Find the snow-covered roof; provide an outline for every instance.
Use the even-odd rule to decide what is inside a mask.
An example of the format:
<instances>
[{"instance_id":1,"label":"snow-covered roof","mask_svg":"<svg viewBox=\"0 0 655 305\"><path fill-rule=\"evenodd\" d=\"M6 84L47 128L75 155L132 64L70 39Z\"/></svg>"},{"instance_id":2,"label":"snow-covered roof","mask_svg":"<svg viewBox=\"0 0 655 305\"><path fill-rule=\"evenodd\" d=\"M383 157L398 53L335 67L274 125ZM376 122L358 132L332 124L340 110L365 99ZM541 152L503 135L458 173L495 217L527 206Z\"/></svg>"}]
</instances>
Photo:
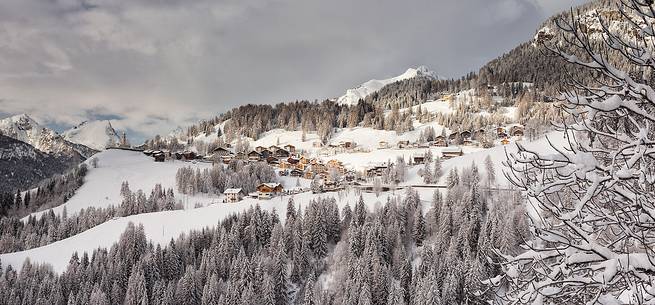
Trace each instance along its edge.
<instances>
[{"instance_id":1,"label":"snow-covered roof","mask_svg":"<svg viewBox=\"0 0 655 305\"><path fill-rule=\"evenodd\" d=\"M224 194L238 194L242 192L242 189L240 188L229 188L231 189L226 189L224 192Z\"/></svg>"},{"instance_id":2,"label":"snow-covered roof","mask_svg":"<svg viewBox=\"0 0 655 305\"><path fill-rule=\"evenodd\" d=\"M282 185L279 183L263 183L259 186L266 186L272 189L276 188L277 187Z\"/></svg>"}]
</instances>

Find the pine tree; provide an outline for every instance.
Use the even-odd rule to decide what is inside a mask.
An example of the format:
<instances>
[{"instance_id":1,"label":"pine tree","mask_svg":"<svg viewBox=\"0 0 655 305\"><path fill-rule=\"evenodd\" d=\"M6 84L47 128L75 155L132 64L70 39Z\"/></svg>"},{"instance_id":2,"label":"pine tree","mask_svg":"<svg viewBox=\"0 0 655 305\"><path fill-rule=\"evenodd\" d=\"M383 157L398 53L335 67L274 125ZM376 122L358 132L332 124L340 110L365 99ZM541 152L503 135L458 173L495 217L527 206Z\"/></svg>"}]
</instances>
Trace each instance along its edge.
<instances>
[{"instance_id":1,"label":"pine tree","mask_svg":"<svg viewBox=\"0 0 655 305\"><path fill-rule=\"evenodd\" d=\"M419 205L419 209L418 207L415 212L413 225L412 236L417 246L421 246L423 243L424 238L425 240L426 233L425 222L422 210Z\"/></svg>"},{"instance_id":2,"label":"pine tree","mask_svg":"<svg viewBox=\"0 0 655 305\"><path fill-rule=\"evenodd\" d=\"M139 268L133 268L133 269L128 280L127 289L124 300L123 305L148 305L148 298L147 294L145 278L141 269Z\"/></svg>"},{"instance_id":3,"label":"pine tree","mask_svg":"<svg viewBox=\"0 0 655 305\"><path fill-rule=\"evenodd\" d=\"M432 176L433 183L438 183L442 176L443 175L442 170L442 161L440 157L437 157L434 161L434 170Z\"/></svg>"}]
</instances>

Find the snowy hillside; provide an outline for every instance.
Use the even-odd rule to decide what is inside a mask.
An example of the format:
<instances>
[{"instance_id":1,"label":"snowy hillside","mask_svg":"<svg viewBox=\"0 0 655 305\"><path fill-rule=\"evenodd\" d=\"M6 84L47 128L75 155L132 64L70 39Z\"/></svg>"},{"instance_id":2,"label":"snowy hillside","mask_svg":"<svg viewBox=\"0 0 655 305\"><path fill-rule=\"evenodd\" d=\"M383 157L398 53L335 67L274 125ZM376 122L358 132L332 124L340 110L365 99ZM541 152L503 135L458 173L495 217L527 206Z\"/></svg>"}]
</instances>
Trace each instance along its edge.
<instances>
[{"instance_id":1,"label":"snowy hillside","mask_svg":"<svg viewBox=\"0 0 655 305\"><path fill-rule=\"evenodd\" d=\"M190 166L194 168L209 168L212 164L176 161L155 163L153 159L138 152L119 150L107 150L93 156L98 160L98 168L88 165L89 171L83 185L67 203L52 209L56 213L60 213L65 206L68 214L73 214L83 209L91 206L98 207L105 207L111 205L118 206L121 202L120 189L122 181L127 181L133 190L141 189L149 193L157 183L166 188L173 188L175 184L175 176L178 169L182 167ZM42 214L46 211L32 213L37 216Z\"/></svg>"},{"instance_id":2,"label":"snowy hillside","mask_svg":"<svg viewBox=\"0 0 655 305\"><path fill-rule=\"evenodd\" d=\"M431 71L425 66L418 66L420 67L407 69L404 73L398 76L386 79L378 80L374 79L366 82L353 89L348 89L345 94L337 99L338 104L351 105L356 105L359 100L364 98L369 95L378 91L387 85L395 82L413 78L423 76L438 79L440 78L435 72Z\"/></svg>"},{"instance_id":3,"label":"snowy hillside","mask_svg":"<svg viewBox=\"0 0 655 305\"><path fill-rule=\"evenodd\" d=\"M73 143L81 144L99 151L115 145L120 142L120 137L116 130L113 127L110 121L86 121L66 131L62 134L65 139Z\"/></svg>"}]
</instances>

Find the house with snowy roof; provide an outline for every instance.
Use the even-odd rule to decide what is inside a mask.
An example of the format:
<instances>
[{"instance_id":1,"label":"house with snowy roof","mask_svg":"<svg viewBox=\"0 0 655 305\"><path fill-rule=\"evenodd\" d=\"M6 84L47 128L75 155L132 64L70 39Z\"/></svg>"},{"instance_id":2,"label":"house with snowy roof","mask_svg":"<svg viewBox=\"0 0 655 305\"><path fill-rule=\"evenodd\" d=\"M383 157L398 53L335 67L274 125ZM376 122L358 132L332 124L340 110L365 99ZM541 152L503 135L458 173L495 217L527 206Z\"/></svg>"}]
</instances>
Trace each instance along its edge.
<instances>
[{"instance_id":1,"label":"house with snowy roof","mask_svg":"<svg viewBox=\"0 0 655 305\"><path fill-rule=\"evenodd\" d=\"M243 194L243 192L241 188L229 188L224 191L224 193L225 197L224 202L234 203L235 202L241 201Z\"/></svg>"}]
</instances>

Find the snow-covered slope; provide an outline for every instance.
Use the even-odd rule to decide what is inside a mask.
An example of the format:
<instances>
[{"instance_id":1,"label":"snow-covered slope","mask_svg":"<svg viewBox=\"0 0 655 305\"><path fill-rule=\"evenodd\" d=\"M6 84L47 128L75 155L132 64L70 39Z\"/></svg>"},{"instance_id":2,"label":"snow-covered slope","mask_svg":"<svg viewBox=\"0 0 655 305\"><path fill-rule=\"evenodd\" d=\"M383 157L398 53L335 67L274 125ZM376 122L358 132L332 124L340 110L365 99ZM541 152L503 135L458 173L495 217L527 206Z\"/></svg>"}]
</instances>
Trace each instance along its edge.
<instances>
[{"instance_id":1,"label":"snow-covered slope","mask_svg":"<svg viewBox=\"0 0 655 305\"><path fill-rule=\"evenodd\" d=\"M67 202L63 205L53 208L54 213L60 213L65 206L68 214L74 214L87 207L105 207L111 205L121 205L120 189L122 182L127 180L132 190L142 189L146 193L150 192L156 184L160 184L165 188L175 188L175 176L179 168L189 166L196 168L209 168L212 164L204 163L196 163L177 161L155 163L152 158L138 152L119 150L107 150L93 156L98 159L98 168L88 165L89 171L85 178L85 182ZM44 213L43 211L31 214L38 216Z\"/></svg>"},{"instance_id":2,"label":"snow-covered slope","mask_svg":"<svg viewBox=\"0 0 655 305\"><path fill-rule=\"evenodd\" d=\"M113 127L110 121L86 121L66 131L62 134L65 139L71 142L81 144L96 150L103 150L120 142L120 137Z\"/></svg>"},{"instance_id":3,"label":"snow-covered slope","mask_svg":"<svg viewBox=\"0 0 655 305\"><path fill-rule=\"evenodd\" d=\"M404 73L398 76L386 79L378 80L374 79L366 82L353 89L348 89L345 94L337 99L338 104L351 105L356 105L359 100L364 98L369 95L378 91L387 85L395 82L422 76L438 79L440 78L435 72L431 71L425 66L418 66L420 67L407 69Z\"/></svg>"}]
</instances>

